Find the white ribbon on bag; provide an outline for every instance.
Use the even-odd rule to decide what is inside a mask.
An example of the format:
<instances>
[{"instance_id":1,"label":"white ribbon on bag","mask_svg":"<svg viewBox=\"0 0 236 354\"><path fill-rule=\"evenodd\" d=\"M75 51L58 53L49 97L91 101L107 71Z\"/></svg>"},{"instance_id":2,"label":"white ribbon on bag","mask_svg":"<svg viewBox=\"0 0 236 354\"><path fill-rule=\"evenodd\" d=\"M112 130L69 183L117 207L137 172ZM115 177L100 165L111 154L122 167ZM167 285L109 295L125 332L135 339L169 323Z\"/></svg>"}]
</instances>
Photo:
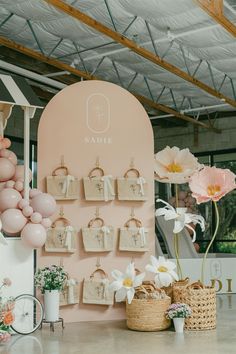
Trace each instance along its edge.
<instances>
[{"instance_id":1,"label":"white ribbon on bag","mask_svg":"<svg viewBox=\"0 0 236 354\"><path fill-rule=\"evenodd\" d=\"M73 304L75 303L74 292L74 286L76 285L76 281L72 278L71 278L67 280L66 285L68 288L68 296L67 300L68 304Z\"/></svg>"},{"instance_id":2,"label":"white ribbon on bag","mask_svg":"<svg viewBox=\"0 0 236 354\"><path fill-rule=\"evenodd\" d=\"M68 249L69 252L72 248L72 233L74 230L74 228L73 227L69 225L70 226L66 226L64 231L65 233L65 237L66 237L65 241L65 245Z\"/></svg>"},{"instance_id":3,"label":"white ribbon on bag","mask_svg":"<svg viewBox=\"0 0 236 354\"><path fill-rule=\"evenodd\" d=\"M103 278L105 279L102 279L103 288L103 292L102 296L103 294L103 299L107 299L109 296L109 280L107 278Z\"/></svg>"},{"instance_id":4,"label":"white ribbon on bag","mask_svg":"<svg viewBox=\"0 0 236 354\"><path fill-rule=\"evenodd\" d=\"M105 175L107 176L102 176L101 179L104 183L104 200L107 201L109 200L109 195L110 193L113 197L115 195L114 190L111 183L110 179L112 179L112 175Z\"/></svg>"},{"instance_id":5,"label":"white ribbon on bag","mask_svg":"<svg viewBox=\"0 0 236 354\"><path fill-rule=\"evenodd\" d=\"M138 230L138 234L140 234L141 238L140 236L141 243L141 247L144 247L146 244L146 232L147 232L146 228L142 227L141 226Z\"/></svg>"},{"instance_id":6,"label":"white ribbon on bag","mask_svg":"<svg viewBox=\"0 0 236 354\"><path fill-rule=\"evenodd\" d=\"M66 175L68 176L65 176L65 178L62 188L62 193L66 196L64 197L68 197L69 189L71 181L72 183L75 179L75 177L70 175Z\"/></svg>"},{"instance_id":7,"label":"white ribbon on bag","mask_svg":"<svg viewBox=\"0 0 236 354\"><path fill-rule=\"evenodd\" d=\"M104 238L103 236L104 249L107 249L107 237L109 233L110 235L110 230L107 226L103 226L102 225L101 230L103 233Z\"/></svg>"},{"instance_id":8,"label":"white ribbon on bag","mask_svg":"<svg viewBox=\"0 0 236 354\"><path fill-rule=\"evenodd\" d=\"M146 183L146 179L145 181L144 177L139 177L138 176L136 184L137 183L140 187L140 192L143 197L144 195L144 186L142 186Z\"/></svg>"}]
</instances>

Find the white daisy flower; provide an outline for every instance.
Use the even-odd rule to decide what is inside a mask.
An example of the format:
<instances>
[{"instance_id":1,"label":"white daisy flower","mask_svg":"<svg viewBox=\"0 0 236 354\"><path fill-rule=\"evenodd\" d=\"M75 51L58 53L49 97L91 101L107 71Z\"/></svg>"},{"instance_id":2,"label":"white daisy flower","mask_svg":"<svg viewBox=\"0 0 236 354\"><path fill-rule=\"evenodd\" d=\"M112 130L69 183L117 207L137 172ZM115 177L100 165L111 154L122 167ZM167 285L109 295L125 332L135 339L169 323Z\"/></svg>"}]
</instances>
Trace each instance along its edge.
<instances>
[{"instance_id":1,"label":"white daisy flower","mask_svg":"<svg viewBox=\"0 0 236 354\"><path fill-rule=\"evenodd\" d=\"M146 265L145 269L148 271L156 274L154 279L155 281L156 286L160 288L164 286L166 287L168 286L175 281L179 280L178 276L174 270L176 267L175 263L171 261L167 260L162 256L161 256L157 259L156 257L152 256L150 258L151 264Z\"/></svg>"},{"instance_id":2,"label":"white daisy flower","mask_svg":"<svg viewBox=\"0 0 236 354\"><path fill-rule=\"evenodd\" d=\"M204 230L205 232L205 222L204 218L200 215L189 213L187 213L187 208L176 208L176 209L168 203L161 199L157 199L157 202L161 202L166 205L166 206L162 208L158 208L156 211L156 216L163 216L166 221L170 220L174 220L174 226L173 233L177 234L178 233L184 229L184 227L188 228L189 229L193 232L193 235L192 242L195 242L196 238L196 233L194 229L188 224L193 223L194 225L199 224L203 232Z\"/></svg>"},{"instance_id":3,"label":"white daisy flower","mask_svg":"<svg viewBox=\"0 0 236 354\"><path fill-rule=\"evenodd\" d=\"M116 292L115 298L117 302L121 302L127 298L128 303L129 305L132 301L135 293L135 288L140 285L141 285L143 280L145 276L145 273L143 273L136 275L134 263L131 263L127 266L126 270L124 274L118 270L114 270L111 272L112 276L115 280L110 285L110 290Z\"/></svg>"}]
</instances>

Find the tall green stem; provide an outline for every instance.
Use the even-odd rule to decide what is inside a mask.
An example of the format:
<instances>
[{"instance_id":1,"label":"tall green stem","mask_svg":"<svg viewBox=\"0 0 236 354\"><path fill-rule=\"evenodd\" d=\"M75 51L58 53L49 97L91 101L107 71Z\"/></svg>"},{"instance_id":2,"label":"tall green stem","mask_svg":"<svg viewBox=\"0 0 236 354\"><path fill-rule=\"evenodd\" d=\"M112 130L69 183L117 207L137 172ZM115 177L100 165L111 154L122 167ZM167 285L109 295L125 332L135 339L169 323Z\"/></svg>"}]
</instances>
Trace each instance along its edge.
<instances>
[{"instance_id":1,"label":"tall green stem","mask_svg":"<svg viewBox=\"0 0 236 354\"><path fill-rule=\"evenodd\" d=\"M176 260L177 266L177 272L180 279L182 279L182 271L181 266L179 260L179 234L177 233L175 234L174 235L174 248ZM175 194L176 204L176 208L178 208L178 186L179 185L175 184Z\"/></svg>"},{"instance_id":2,"label":"tall green stem","mask_svg":"<svg viewBox=\"0 0 236 354\"><path fill-rule=\"evenodd\" d=\"M219 213L218 209L217 204L214 200L213 202L215 210L216 220L216 226L213 237L212 238L207 248L202 261L201 274L201 282L204 283L204 278L205 264L208 253L214 241L218 231L219 225Z\"/></svg>"}]
</instances>

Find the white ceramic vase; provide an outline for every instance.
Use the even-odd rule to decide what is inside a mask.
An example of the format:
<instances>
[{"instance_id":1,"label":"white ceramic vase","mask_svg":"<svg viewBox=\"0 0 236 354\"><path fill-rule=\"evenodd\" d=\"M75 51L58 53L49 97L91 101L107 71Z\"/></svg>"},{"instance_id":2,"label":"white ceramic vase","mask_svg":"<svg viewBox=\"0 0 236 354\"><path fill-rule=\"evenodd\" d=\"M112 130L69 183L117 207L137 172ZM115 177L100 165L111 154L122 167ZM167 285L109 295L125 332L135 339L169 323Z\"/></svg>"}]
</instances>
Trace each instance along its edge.
<instances>
[{"instance_id":1,"label":"white ceramic vase","mask_svg":"<svg viewBox=\"0 0 236 354\"><path fill-rule=\"evenodd\" d=\"M184 328L185 318L173 318L173 321L176 334L177 333L183 333Z\"/></svg>"},{"instance_id":2,"label":"white ceramic vase","mask_svg":"<svg viewBox=\"0 0 236 354\"><path fill-rule=\"evenodd\" d=\"M59 320L59 292L58 290L54 290L48 291L50 290L45 290L44 297L44 306L45 316L45 320L49 322L54 322Z\"/></svg>"}]
</instances>

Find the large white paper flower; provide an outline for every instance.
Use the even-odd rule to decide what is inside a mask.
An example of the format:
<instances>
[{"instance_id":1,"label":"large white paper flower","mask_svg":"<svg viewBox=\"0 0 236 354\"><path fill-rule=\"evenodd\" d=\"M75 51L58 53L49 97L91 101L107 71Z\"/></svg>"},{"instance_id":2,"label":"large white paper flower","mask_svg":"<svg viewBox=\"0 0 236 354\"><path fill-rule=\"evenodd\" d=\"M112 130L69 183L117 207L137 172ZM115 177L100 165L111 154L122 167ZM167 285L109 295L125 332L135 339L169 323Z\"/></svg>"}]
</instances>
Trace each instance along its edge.
<instances>
[{"instance_id":1,"label":"large white paper flower","mask_svg":"<svg viewBox=\"0 0 236 354\"><path fill-rule=\"evenodd\" d=\"M173 281L178 280L178 276L174 270L176 267L175 263L165 259L165 257L161 256L157 259L156 257L152 256L150 258L151 264L146 265L145 269L148 271L156 274L154 279L155 281L156 286L160 288L164 286L166 287L173 283Z\"/></svg>"},{"instance_id":2,"label":"large white paper flower","mask_svg":"<svg viewBox=\"0 0 236 354\"><path fill-rule=\"evenodd\" d=\"M140 285L141 285L143 280L145 276L145 272L137 275L136 274L134 263L130 263L127 267L125 272L124 274L118 270L114 270L111 272L112 276L115 280L110 285L110 290L116 292L115 297L116 301L119 302L123 301L127 298L129 305L132 301L135 293L135 288Z\"/></svg>"},{"instance_id":3,"label":"large white paper flower","mask_svg":"<svg viewBox=\"0 0 236 354\"><path fill-rule=\"evenodd\" d=\"M188 149L184 149L180 150L179 148L175 146L171 148L168 146L159 152L155 156L155 168L156 178L159 182L180 184L188 182L191 175L197 170L201 167L197 159Z\"/></svg>"},{"instance_id":4,"label":"large white paper flower","mask_svg":"<svg viewBox=\"0 0 236 354\"><path fill-rule=\"evenodd\" d=\"M168 203L164 201L161 199L157 199L157 202L162 202L166 206L162 208L158 208L156 211L156 216L163 216L166 221L170 220L174 220L174 226L173 233L177 234L178 233L184 229L184 227L188 228L189 229L193 232L193 235L192 242L195 242L196 238L196 234L195 229L188 224L193 223L194 225L199 224L203 232L205 229L205 222L204 218L200 215L189 213L187 213L187 208L176 208L176 209Z\"/></svg>"}]
</instances>

